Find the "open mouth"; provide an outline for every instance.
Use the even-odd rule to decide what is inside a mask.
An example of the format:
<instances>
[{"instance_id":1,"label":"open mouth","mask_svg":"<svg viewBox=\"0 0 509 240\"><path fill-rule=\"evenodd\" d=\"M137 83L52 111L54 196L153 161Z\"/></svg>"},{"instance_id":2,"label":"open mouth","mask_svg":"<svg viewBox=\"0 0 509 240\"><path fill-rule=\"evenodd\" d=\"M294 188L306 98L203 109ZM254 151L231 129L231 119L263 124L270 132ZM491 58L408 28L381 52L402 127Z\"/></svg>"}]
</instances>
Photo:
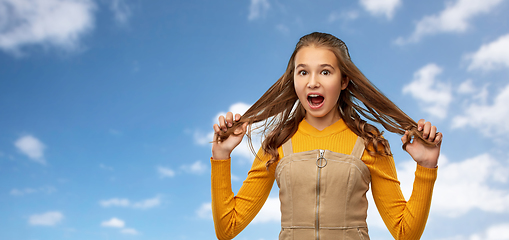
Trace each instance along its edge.
<instances>
[{"instance_id":1,"label":"open mouth","mask_svg":"<svg viewBox=\"0 0 509 240\"><path fill-rule=\"evenodd\" d=\"M313 108L320 108L324 101L324 97L320 95L316 94L309 94L307 98L309 105Z\"/></svg>"}]
</instances>

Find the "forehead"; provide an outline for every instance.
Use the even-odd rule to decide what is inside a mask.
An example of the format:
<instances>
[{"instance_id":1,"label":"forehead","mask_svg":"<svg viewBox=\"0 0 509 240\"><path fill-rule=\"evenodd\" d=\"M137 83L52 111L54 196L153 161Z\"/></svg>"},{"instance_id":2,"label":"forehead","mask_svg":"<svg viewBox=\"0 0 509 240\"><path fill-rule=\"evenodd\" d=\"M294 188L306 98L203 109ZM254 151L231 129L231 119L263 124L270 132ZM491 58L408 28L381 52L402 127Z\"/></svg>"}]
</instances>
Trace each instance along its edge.
<instances>
[{"instance_id":1,"label":"forehead","mask_svg":"<svg viewBox=\"0 0 509 240\"><path fill-rule=\"evenodd\" d=\"M295 66L298 66L299 64L303 64L311 66L316 65L328 64L330 65L337 66L337 59L334 53L330 50L326 48L320 47L311 46L307 46L301 48L297 53L295 57Z\"/></svg>"}]
</instances>

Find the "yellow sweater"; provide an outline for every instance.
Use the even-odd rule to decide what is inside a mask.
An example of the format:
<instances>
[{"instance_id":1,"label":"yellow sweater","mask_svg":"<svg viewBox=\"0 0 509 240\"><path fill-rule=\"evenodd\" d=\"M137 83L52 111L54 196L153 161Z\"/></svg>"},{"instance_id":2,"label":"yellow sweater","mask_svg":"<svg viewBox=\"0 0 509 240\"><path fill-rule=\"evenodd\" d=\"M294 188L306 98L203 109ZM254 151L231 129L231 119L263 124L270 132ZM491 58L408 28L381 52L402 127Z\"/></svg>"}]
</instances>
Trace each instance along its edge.
<instances>
[{"instance_id":1,"label":"yellow sweater","mask_svg":"<svg viewBox=\"0 0 509 240\"><path fill-rule=\"evenodd\" d=\"M365 151L361 159L370 170L372 180L371 187L374 200L380 214L389 230L395 239L419 239L424 230L430 208L433 188L437 175L437 168L431 169L417 165L412 195L408 202L404 199L397 176L393 157L373 157ZM231 188L230 159L224 160L217 160L211 159L212 171L212 209L217 239L232 239L249 224L260 210L268 197L275 179L274 171L277 164L273 164L267 172L265 165L269 158L261 149L258 154L261 159L254 161L251 169L236 197ZM317 149L324 149L340 153L350 154L358 136L350 130L342 119L320 132L304 120L300 124L298 130L292 138L293 152L300 152ZM281 147L278 149L281 158L283 154Z\"/></svg>"}]
</instances>

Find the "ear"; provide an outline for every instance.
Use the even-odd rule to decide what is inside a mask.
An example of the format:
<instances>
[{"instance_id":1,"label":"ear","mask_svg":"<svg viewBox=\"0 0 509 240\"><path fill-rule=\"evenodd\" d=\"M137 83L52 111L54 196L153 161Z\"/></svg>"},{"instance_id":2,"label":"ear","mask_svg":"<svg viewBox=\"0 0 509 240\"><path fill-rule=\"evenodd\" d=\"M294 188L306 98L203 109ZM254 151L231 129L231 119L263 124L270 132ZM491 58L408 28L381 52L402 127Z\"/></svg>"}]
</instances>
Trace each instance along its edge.
<instances>
[{"instance_id":1,"label":"ear","mask_svg":"<svg viewBox=\"0 0 509 240\"><path fill-rule=\"evenodd\" d=\"M347 87L349 83L349 79L348 76L344 76L342 80L341 86L341 90L347 89L345 88Z\"/></svg>"}]
</instances>

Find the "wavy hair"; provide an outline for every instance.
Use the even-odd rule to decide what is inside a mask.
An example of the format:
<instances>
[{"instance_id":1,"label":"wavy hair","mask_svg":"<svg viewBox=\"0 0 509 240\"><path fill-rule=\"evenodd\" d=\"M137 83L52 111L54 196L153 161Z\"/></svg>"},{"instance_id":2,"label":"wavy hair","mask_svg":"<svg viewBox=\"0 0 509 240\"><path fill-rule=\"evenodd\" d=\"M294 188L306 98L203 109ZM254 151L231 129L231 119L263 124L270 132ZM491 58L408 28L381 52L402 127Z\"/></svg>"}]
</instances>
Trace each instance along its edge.
<instances>
[{"instance_id":1,"label":"wavy hair","mask_svg":"<svg viewBox=\"0 0 509 240\"><path fill-rule=\"evenodd\" d=\"M402 135L408 130L410 134L407 142L403 144L403 150L412 138L419 139L429 145L433 144L422 138L422 132L417 131L417 123L407 115L391 101L367 79L351 60L346 44L341 40L330 34L314 32L300 38L290 58L285 72L247 111L227 132L222 132L214 141L222 141L232 134L235 128L247 122L249 126L247 133L249 144L254 154L251 136L252 131L259 129L264 137L262 144L263 152L272 156L266 164L267 168L279 159L279 154L277 149L294 135L298 128L299 123L304 119L306 112L299 100L295 91L294 84L295 56L301 48L311 46L325 48L333 52L337 59L342 78L348 80L348 85L341 93L337 103L340 116L354 133L363 138L369 154L374 156L376 155L387 156L392 154L387 140L382 137L382 133L376 127L361 118L361 116L370 121L380 124L388 131Z\"/></svg>"}]
</instances>

